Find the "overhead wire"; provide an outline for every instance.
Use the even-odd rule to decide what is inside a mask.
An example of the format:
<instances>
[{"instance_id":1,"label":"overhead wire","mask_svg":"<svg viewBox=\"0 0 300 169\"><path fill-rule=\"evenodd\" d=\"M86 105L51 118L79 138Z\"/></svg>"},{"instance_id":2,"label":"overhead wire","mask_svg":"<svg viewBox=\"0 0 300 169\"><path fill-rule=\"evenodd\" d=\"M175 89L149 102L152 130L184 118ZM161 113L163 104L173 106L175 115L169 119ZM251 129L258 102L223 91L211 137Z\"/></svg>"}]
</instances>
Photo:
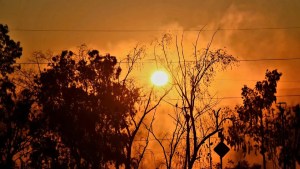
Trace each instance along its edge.
<instances>
[{"instance_id":1,"label":"overhead wire","mask_svg":"<svg viewBox=\"0 0 300 169\"><path fill-rule=\"evenodd\" d=\"M266 58L250 59L242 59L236 61L243 62L248 62L265 61L285 61L300 60L300 57L296 57L292 58ZM28 65L33 64L33 65L36 64L48 64L51 62L42 62L38 63L34 62L17 62L14 64L19 64L23 65L30 64ZM149 61L152 60L153 59L149 59L148 61L139 61L135 63L157 63L153 60L154 61ZM117 63L123 64L126 63L130 63L126 61L121 61ZM171 62L168 64L175 64L180 62L176 61L175 62ZM187 62L194 62L196 61L186 60L188 61L184 61Z\"/></svg>"},{"instance_id":2,"label":"overhead wire","mask_svg":"<svg viewBox=\"0 0 300 169\"><path fill-rule=\"evenodd\" d=\"M209 98L199 98L202 99L212 99L216 100L220 99L218 100L235 99L242 99L242 96L222 96L224 97ZM289 94L287 95L278 95L275 97L300 97L300 94ZM168 98L168 100L174 100L178 101L179 100L183 100L180 98ZM175 105L173 104L168 101L164 101L166 100L163 101L171 105Z\"/></svg>"},{"instance_id":3,"label":"overhead wire","mask_svg":"<svg viewBox=\"0 0 300 169\"><path fill-rule=\"evenodd\" d=\"M300 26L288 26L286 27L263 27L243 28L228 28L208 29L161 29L58 29L42 29L22 28L15 28L11 29L11 31L28 32L126 32L157 32L176 31L192 32L207 31L243 31L262 30L292 30L292 29L296 30L300 29Z\"/></svg>"},{"instance_id":4,"label":"overhead wire","mask_svg":"<svg viewBox=\"0 0 300 169\"><path fill-rule=\"evenodd\" d=\"M260 30L282 30L299 29L300 31L300 26L287 26L285 27L263 27L243 28L228 28L208 29L186 29L182 30L162 29L37 29L19 28L15 28L11 29L11 31L30 32L151 32L172 31L198 31L196 32L203 31L239 31ZM297 57L293 58L268 58L248 59L241 59L237 61L243 62L247 62L268 61L281 61L296 60L300 60L300 57ZM49 64L47 63L39 63L23 62L15 63L17 64ZM149 62L142 61L144 62L138 62L141 63L155 63L151 61ZM127 63L123 61L119 63ZM188 62L195 62L193 61L185 61ZM173 62L171 63L175 63L177 62Z\"/></svg>"},{"instance_id":5,"label":"overhead wire","mask_svg":"<svg viewBox=\"0 0 300 169\"><path fill-rule=\"evenodd\" d=\"M253 59L242 59L237 61L244 62L249 62L264 61L283 61L296 60L300 60L300 58L298 57L294 57L296 58L267 58Z\"/></svg>"},{"instance_id":6,"label":"overhead wire","mask_svg":"<svg viewBox=\"0 0 300 169\"><path fill-rule=\"evenodd\" d=\"M19 28L11 29L11 31L28 32L155 32L176 31L194 32L205 31L239 31L270 30L300 30L300 26L288 26L286 27L264 27L242 28L229 28L207 29L185 29L181 30L163 29L35 29ZM294 57L292 58L268 58L246 59L240 59L237 61L242 62L252 62L273 61L287 61L300 60L300 57ZM18 62L14 64L25 65L32 65L45 64L49 64L49 62L43 62L39 63L31 62ZM296 94L294 95L286 95L276 96L279 97L299 97L300 95ZM242 97L222 97L220 98L214 98L217 99L237 99ZM156 63L153 61L148 61L140 61L137 63ZM121 61L123 62L118 62L121 63L129 63L125 61ZM171 64L174 64L179 62L171 62ZM191 61L187 60L186 62L193 62L195 61ZM298 82L300 81L295 81Z\"/></svg>"},{"instance_id":7,"label":"overhead wire","mask_svg":"<svg viewBox=\"0 0 300 169\"><path fill-rule=\"evenodd\" d=\"M242 62L259 61L287 61L300 60L300 57L296 57L292 58L264 58L256 59L240 60L238 60ZM42 62L38 63L34 62L18 62L14 64L25 65L33 65L44 64L48 64L51 62ZM234 97L228 96L230 97L213 98L216 99L237 99L242 97ZM300 95L284 95L280 96L277 97L296 97L300 96ZM149 61L145 62L146 61L141 61L138 63L156 63L154 60L150 62ZM238 80L232 79L215 79L218 80L236 81ZM300 81L282 81L280 82L299 83ZM243 80L239 79L239 81L259 81L257 80ZM120 63L127 63L129 62L123 61L119 62ZM171 64L175 64L177 62L171 62ZM203 99L205 99L204 97Z\"/></svg>"}]
</instances>

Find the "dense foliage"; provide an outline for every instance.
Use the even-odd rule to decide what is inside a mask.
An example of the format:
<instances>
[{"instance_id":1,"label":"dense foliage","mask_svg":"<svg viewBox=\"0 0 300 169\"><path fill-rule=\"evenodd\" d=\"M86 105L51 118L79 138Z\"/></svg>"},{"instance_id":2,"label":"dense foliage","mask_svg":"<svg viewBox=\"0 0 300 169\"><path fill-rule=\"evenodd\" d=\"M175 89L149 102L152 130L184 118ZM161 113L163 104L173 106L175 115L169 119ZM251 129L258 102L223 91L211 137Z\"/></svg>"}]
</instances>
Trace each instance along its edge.
<instances>
[{"instance_id":1,"label":"dense foliage","mask_svg":"<svg viewBox=\"0 0 300 169\"><path fill-rule=\"evenodd\" d=\"M32 118L30 118L31 106L33 104L32 93L27 89L16 91L16 87L14 82L11 77L15 70L19 68L14 65L16 59L20 58L22 53L22 49L19 42L12 41L8 34L8 27L0 24L0 91L0 151L1 157L0 164L0 168L13 168L17 158L21 161L23 156L27 153L27 149L30 143L31 137L28 135L34 130L30 130L31 126L31 122Z\"/></svg>"},{"instance_id":2,"label":"dense foliage","mask_svg":"<svg viewBox=\"0 0 300 169\"><path fill-rule=\"evenodd\" d=\"M94 50L88 52L88 56L78 56L70 51L63 51L61 55L52 58L53 62L47 70L40 75L36 80L40 88L38 96L40 105L43 107L43 112L47 117L47 125L51 131L58 133L61 137L62 141L70 150L71 155L76 162L76 166L97 168L104 165L108 162L117 160L119 164L124 163L125 157L122 150L126 143L127 138L123 131L128 124L126 120L127 116L135 114L134 104L138 98L138 91L135 89L130 89L118 81L121 70L117 65L117 61L115 57L109 55L101 56L98 51Z\"/></svg>"},{"instance_id":3,"label":"dense foliage","mask_svg":"<svg viewBox=\"0 0 300 169\"><path fill-rule=\"evenodd\" d=\"M270 71L267 70L265 80L257 82L254 88L250 88L245 85L242 90L243 105L237 106L236 109L236 118L231 126L229 127L227 140L230 145L236 148L236 150L242 150L245 154L249 154L252 152L261 154L263 158L263 167L267 169L267 160L272 160L275 165L279 165L283 168L294 168L296 164L294 163L299 160L299 145L300 141L299 132L299 118L300 114L298 105L293 108L286 107L286 103L282 102L276 103L276 92L277 84L282 74L276 70ZM281 106L285 104L285 108Z\"/></svg>"}]
</instances>

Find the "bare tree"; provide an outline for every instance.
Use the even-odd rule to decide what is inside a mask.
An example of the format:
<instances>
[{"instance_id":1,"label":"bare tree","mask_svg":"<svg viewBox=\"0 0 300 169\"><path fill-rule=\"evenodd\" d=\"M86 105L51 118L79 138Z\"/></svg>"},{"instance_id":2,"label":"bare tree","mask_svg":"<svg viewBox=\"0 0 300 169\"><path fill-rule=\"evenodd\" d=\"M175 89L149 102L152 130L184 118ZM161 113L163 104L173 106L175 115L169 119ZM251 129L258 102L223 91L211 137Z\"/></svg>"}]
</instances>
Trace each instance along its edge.
<instances>
[{"instance_id":1,"label":"bare tree","mask_svg":"<svg viewBox=\"0 0 300 169\"><path fill-rule=\"evenodd\" d=\"M183 41L184 35L182 34L180 43L177 36L175 36L175 43L173 37L169 34L164 35L158 43L161 52L160 54L156 45L154 52L155 56L169 73L174 84L174 87L179 98L179 104L183 112L179 114L184 118L185 134L185 154L183 168L187 168L191 169L196 161L196 160L200 158L199 152L201 151L201 147L209 138L222 130L222 125L224 121L230 118L227 111L220 110L216 111L213 110L214 106L219 102L214 99L214 96L209 93L209 87L217 71L221 71L231 66L237 61L235 57L226 53L226 51L222 49L212 50L211 46L216 33L214 33L206 48L201 50L198 49L198 44L201 31L200 31L193 46L192 56L186 54ZM172 50L172 45L174 45L177 57L174 62Z\"/></svg>"},{"instance_id":2,"label":"bare tree","mask_svg":"<svg viewBox=\"0 0 300 169\"><path fill-rule=\"evenodd\" d=\"M167 89L159 96L154 97L155 92L153 87L148 91L144 91L139 100L137 100L137 111L136 115L132 114L129 119L125 119L130 122L128 124L126 127L125 134L127 135L128 139L125 149L126 159L125 165L125 169L138 168L144 156L147 147L149 142L149 131L147 131L144 141L145 141L145 145L139 144L138 152L136 152L134 157L133 151L134 145L135 138L136 140L139 132L141 132L143 125L147 128L152 126L154 119L155 113L153 114L152 119L149 125L146 124L146 120L149 114L155 110L160 104L164 97L168 94L171 89ZM124 76L124 78L119 81L126 85L137 87L133 84L134 80L129 77L136 66L138 62L144 58L145 47L143 46L136 45L133 50L133 51L129 53L123 62L127 63L127 71Z\"/></svg>"},{"instance_id":3,"label":"bare tree","mask_svg":"<svg viewBox=\"0 0 300 169\"><path fill-rule=\"evenodd\" d=\"M173 120L174 125L174 129L173 130L166 133L163 133L163 137L158 137L152 126L148 127L147 129L153 136L156 141L157 141L163 152L165 163L167 169L171 169L173 164L173 160L177 157L180 158L180 153L182 152L177 149L179 148L184 133L186 130L185 126L184 121L181 116L182 111L177 111L182 109L178 108L175 104L175 115L169 114L169 115Z\"/></svg>"},{"instance_id":4,"label":"bare tree","mask_svg":"<svg viewBox=\"0 0 300 169\"><path fill-rule=\"evenodd\" d=\"M129 139L126 145L126 160L125 169L130 169L131 167L133 157L132 156L133 143L137 137L138 131L139 133L141 129L143 124L145 124L145 121L147 117L154 109L158 107L164 97L168 94L169 90L164 93L157 101L152 101L153 97L152 98L153 90L152 88L147 98L146 103L140 103L145 106L142 108L141 112L140 112L136 114L141 114L135 117L132 116L131 119L127 119L129 120L131 125L126 126L126 133ZM149 134L147 134L145 139L146 143L142 149L142 150L138 157L134 157L137 161L137 169L140 162L144 156L145 151L148 145ZM150 126L153 125L151 121Z\"/></svg>"}]
</instances>

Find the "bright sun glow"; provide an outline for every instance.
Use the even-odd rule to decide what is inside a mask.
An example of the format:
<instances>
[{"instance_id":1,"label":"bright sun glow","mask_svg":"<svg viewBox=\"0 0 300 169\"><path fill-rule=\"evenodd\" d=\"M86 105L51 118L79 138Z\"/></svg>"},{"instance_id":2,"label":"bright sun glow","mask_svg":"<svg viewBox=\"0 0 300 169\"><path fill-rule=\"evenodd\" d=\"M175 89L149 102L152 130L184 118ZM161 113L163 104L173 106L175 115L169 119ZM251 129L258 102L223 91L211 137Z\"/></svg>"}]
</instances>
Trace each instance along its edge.
<instances>
[{"instance_id":1,"label":"bright sun glow","mask_svg":"<svg viewBox=\"0 0 300 169\"><path fill-rule=\"evenodd\" d=\"M168 76L166 72L164 71L156 71L152 74L151 81L152 83L157 86L161 86L165 85L168 81Z\"/></svg>"}]
</instances>

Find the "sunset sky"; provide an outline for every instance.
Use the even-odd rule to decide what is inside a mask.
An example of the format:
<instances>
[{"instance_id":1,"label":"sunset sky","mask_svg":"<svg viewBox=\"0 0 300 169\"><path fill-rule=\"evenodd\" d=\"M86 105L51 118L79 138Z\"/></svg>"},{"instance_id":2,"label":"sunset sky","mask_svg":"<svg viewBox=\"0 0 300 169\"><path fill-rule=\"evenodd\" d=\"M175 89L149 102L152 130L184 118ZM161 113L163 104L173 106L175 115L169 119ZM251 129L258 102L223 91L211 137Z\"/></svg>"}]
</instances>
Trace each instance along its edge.
<instances>
[{"instance_id":1,"label":"sunset sky","mask_svg":"<svg viewBox=\"0 0 300 169\"><path fill-rule=\"evenodd\" d=\"M57 53L65 49L73 49L82 44L86 44L90 48L99 49L101 53L110 53L119 57L123 57L138 43L148 44L156 38L160 38L163 33L172 31L180 35L185 29L186 44L192 44L195 40L197 31L205 25L207 30L202 33L203 37L200 41L204 46L217 28L226 30L219 30L213 44L213 48L221 48L225 47L228 52L241 60L287 58L300 58L300 52L300 1L296 0L283 1L279 0L270 1L266 0L245 1L223 0L188 1L174 0L151 1L143 0L120 1L101 0L73 1L68 0L58 1L45 0L37 1L14 0L8 1L0 0L0 22L8 24L12 38L21 42L23 49L23 59L30 58L34 51L45 51L50 50ZM289 60L287 61L272 61L240 62L238 66L217 76L215 83L221 88L216 90L220 97L231 96L240 96L240 88L245 84L253 85L255 81L260 80L264 77L265 70L277 68L284 74L279 85L279 95L300 94L299 60ZM286 97L279 100L299 100L299 97ZM150 73L146 72L142 76Z\"/></svg>"},{"instance_id":2,"label":"sunset sky","mask_svg":"<svg viewBox=\"0 0 300 169\"><path fill-rule=\"evenodd\" d=\"M18 62L28 62L34 51L52 51L57 54L66 49L75 49L82 44L86 44L90 48L98 49L103 54L109 53L123 59L133 48L137 43L147 46L151 46L151 42L162 37L163 33L171 33L181 37L184 30L184 42L187 47L185 51L189 52L193 48L189 48L195 41L198 31L204 26L206 26L200 37L200 47L205 48L213 33L217 31L212 47L213 49L224 48L231 54L241 60L237 65L223 72L218 73L212 86L213 93L219 98L224 98L220 105L235 105L241 102L240 95L242 86L246 84L252 87L257 80L263 80L266 70L278 69L283 75L278 87L278 101L284 101L291 105L299 103L300 97L300 0L294 0L201 0L90 0L0 0L0 23L8 25L12 39L20 41L23 48L23 57ZM150 84L150 75L155 69L155 64L146 62L144 67L136 75L136 80L143 84ZM147 55L147 59L153 59L152 55Z\"/></svg>"}]
</instances>

